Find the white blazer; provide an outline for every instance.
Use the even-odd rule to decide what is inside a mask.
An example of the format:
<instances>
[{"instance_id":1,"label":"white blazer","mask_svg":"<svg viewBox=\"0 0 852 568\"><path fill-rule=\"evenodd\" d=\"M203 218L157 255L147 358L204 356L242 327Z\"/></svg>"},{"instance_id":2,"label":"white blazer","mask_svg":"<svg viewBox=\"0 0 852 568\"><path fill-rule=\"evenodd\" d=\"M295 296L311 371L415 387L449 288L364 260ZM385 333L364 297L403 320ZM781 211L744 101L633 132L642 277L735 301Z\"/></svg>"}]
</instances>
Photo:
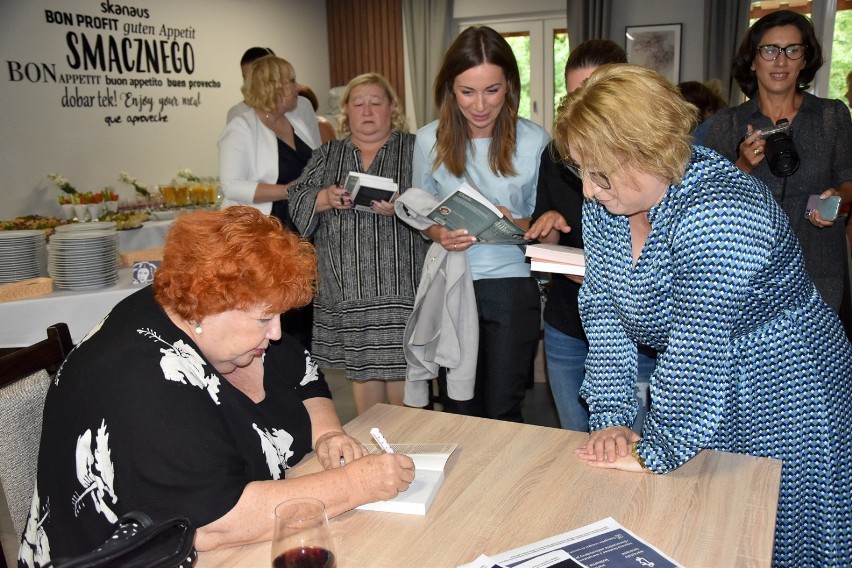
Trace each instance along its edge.
<instances>
[{"instance_id":1,"label":"white blazer","mask_svg":"<svg viewBox=\"0 0 852 568\"><path fill-rule=\"evenodd\" d=\"M219 154L220 182L224 196L222 207L233 205L250 205L267 214L271 212L272 202L253 203L258 183L276 183L278 176L278 147L276 134L264 125L255 111L251 109L236 117L227 124L218 141ZM303 97L298 97L296 109L285 114L293 127L295 134L313 150L319 147L321 143L317 119L310 101Z\"/></svg>"}]
</instances>

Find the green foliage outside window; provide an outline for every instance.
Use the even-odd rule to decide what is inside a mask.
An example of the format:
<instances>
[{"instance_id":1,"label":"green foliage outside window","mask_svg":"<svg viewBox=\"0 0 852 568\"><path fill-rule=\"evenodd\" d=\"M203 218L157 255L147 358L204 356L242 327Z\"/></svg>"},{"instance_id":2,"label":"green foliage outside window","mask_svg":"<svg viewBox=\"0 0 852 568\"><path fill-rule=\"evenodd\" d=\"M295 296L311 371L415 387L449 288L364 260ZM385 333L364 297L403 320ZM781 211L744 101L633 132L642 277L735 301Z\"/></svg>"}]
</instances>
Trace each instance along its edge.
<instances>
[{"instance_id":1,"label":"green foliage outside window","mask_svg":"<svg viewBox=\"0 0 852 568\"><path fill-rule=\"evenodd\" d=\"M530 89L529 85L530 81L530 39L528 35L513 35L505 37L512 49L518 64L521 82L520 90L521 94L519 105L519 116L529 119L531 115L530 108Z\"/></svg>"},{"instance_id":2,"label":"green foliage outside window","mask_svg":"<svg viewBox=\"0 0 852 568\"><path fill-rule=\"evenodd\" d=\"M831 68L829 83L828 98L835 98L845 101L844 95L847 91L846 84L846 75L852 71L852 10L839 10L836 16L832 49Z\"/></svg>"}]
</instances>

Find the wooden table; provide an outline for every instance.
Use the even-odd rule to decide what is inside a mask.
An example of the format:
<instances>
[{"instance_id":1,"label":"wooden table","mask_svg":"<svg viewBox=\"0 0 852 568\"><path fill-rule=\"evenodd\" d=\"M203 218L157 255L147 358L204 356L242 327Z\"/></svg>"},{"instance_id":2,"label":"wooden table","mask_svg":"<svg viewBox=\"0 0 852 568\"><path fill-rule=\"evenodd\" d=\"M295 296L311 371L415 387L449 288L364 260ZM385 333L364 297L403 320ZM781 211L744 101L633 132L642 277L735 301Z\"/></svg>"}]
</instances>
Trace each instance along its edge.
<instances>
[{"instance_id":1,"label":"wooden table","mask_svg":"<svg viewBox=\"0 0 852 568\"><path fill-rule=\"evenodd\" d=\"M588 437L581 433L379 404L346 425L347 432L366 443L370 442L369 428L377 426L391 443L460 443L445 467L446 480L426 517L352 510L331 520L339 568L455 567L474 560L481 554L491 555L584 526L610 516L680 563L691 568L771 565L781 461L706 450L677 470L666 475L648 475L591 468L573 456L573 450ZM269 542L200 554L197 568L270 566L270 546ZM321 470L319 463L311 454L292 470L292 477Z\"/></svg>"}]
</instances>

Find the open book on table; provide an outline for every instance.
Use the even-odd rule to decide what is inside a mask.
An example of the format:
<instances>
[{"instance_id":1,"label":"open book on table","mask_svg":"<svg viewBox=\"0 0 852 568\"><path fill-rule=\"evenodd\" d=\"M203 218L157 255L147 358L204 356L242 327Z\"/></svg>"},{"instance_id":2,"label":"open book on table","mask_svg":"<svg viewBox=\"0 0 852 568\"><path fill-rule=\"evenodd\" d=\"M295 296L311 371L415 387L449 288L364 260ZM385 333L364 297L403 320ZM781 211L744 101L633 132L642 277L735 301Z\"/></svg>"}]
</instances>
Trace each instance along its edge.
<instances>
[{"instance_id":1,"label":"open book on table","mask_svg":"<svg viewBox=\"0 0 852 568\"><path fill-rule=\"evenodd\" d=\"M555 244L538 243L526 246L526 256L531 259L531 271L557 273L585 276L585 258L583 249Z\"/></svg>"},{"instance_id":2,"label":"open book on table","mask_svg":"<svg viewBox=\"0 0 852 568\"><path fill-rule=\"evenodd\" d=\"M575 530L542 540L489 557L482 555L473 562L458 568L518 568L535 567L586 568L590 566L605 566L609 568L636 568L644 566L658 568L681 568L679 564L652 545L644 541L610 517Z\"/></svg>"},{"instance_id":3,"label":"open book on table","mask_svg":"<svg viewBox=\"0 0 852 568\"><path fill-rule=\"evenodd\" d=\"M347 177L344 183L344 189L350 196L356 209L365 211L374 212L370 206L372 201L386 201L390 202L398 192L398 185L393 179L356 172L350 172Z\"/></svg>"},{"instance_id":4,"label":"open book on table","mask_svg":"<svg viewBox=\"0 0 852 568\"><path fill-rule=\"evenodd\" d=\"M394 499L362 505L356 508L363 510L399 513L424 516L428 511L438 492L444 480L444 467L448 459L459 444L390 444L395 453L401 453L410 456L415 464L415 478L406 491L399 493ZM379 454L382 450L376 445L365 445L370 454Z\"/></svg>"},{"instance_id":5,"label":"open book on table","mask_svg":"<svg viewBox=\"0 0 852 568\"><path fill-rule=\"evenodd\" d=\"M511 221L493 204L481 194L466 183L462 183L457 190L440 202L428 215L430 219L450 230L467 229L470 235L476 236L480 243L491 244L521 244L527 242L524 238L525 231Z\"/></svg>"}]
</instances>

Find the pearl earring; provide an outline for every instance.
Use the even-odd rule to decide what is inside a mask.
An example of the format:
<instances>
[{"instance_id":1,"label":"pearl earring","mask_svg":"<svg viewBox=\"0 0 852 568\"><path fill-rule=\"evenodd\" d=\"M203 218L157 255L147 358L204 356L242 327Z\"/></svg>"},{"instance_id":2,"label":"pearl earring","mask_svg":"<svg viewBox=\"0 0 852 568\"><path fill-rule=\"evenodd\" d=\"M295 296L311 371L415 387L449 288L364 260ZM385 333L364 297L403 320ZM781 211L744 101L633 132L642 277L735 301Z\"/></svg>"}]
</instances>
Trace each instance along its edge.
<instances>
[{"instance_id":1,"label":"pearl earring","mask_svg":"<svg viewBox=\"0 0 852 568\"><path fill-rule=\"evenodd\" d=\"M201 323L197 323L194 329L195 333L199 335L201 335L203 332L202 328L200 324Z\"/></svg>"}]
</instances>

